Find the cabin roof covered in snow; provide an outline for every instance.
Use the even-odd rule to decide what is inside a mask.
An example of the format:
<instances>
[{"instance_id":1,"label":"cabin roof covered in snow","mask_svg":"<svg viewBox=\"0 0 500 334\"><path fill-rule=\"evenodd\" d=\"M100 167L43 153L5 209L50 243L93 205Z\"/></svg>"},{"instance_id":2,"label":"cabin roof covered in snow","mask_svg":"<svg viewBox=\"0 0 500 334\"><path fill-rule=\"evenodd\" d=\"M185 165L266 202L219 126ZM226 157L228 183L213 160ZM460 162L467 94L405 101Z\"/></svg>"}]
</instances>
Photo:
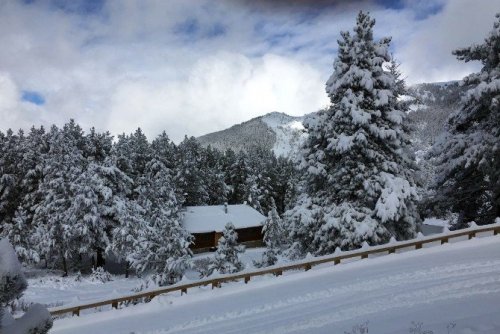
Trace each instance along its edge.
<instances>
[{"instance_id":1,"label":"cabin roof covered in snow","mask_svg":"<svg viewBox=\"0 0 500 334\"><path fill-rule=\"evenodd\" d=\"M183 223L188 232L195 233L210 232L215 231L219 232L223 231L225 225L229 222L233 223L236 229L250 227L254 227L262 225L266 218L263 215L253 208L245 204L240 204L236 205L227 205L228 211L226 214L224 205L202 206L185 206Z\"/></svg>"}]
</instances>

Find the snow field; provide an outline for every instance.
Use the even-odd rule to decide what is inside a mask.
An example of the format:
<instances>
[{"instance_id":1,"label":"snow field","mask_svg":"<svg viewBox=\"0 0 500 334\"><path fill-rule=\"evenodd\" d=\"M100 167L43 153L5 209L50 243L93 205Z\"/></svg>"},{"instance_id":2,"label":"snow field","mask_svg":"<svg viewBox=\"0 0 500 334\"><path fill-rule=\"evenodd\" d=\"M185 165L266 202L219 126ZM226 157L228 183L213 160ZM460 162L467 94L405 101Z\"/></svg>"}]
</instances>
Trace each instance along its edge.
<instances>
[{"instance_id":1,"label":"snow field","mask_svg":"<svg viewBox=\"0 0 500 334\"><path fill-rule=\"evenodd\" d=\"M262 116L262 121L276 133L276 141L273 146L273 152L278 156L289 157L293 157L297 155L300 147L307 137L307 133L303 124L303 122L306 116L300 117L295 117L280 113L275 112Z\"/></svg>"},{"instance_id":2,"label":"snow field","mask_svg":"<svg viewBox=\"0 0 500 334\"><path fill-rule=\"evenodd\" d=\"M446 333L446 325L452 322L457 323L454 333L500 333L500 255L500 239L496 237L487 237L452 244L366 260L334 267L326 265L318 266L307 272L299 272L272 279L263 278L250 281L247 285L240 282L225 285L222 289L212 290L208 287L189 290L186 296L168 295L155 298L152 302L127 308L88 315L78 318L65 318L55 322L53 333L274 333L343 333L355 325L369 321L370 333L390 334L407 333L412 321L423 321L425 329L432 329L436 333Z\"/></svg>"},{"instance_id":3,"label":"snow field","mask_svg":"<svg viewBox=\"0 0 500 334\"><path fill-rule=\"evenodd\" d=\"M80 282L75 281L75 274L68 277L63 277L59 274L42 274L32 278L28 278L28 287L23 295L22 300L27 303L40 303L49 307L78 305L84 303L97 301L125 295L132 294L134 289L140 286L144 280L133 275L127 279L122 275L113 275L113 280L105 283L91 281L88 277L84 276ZM247 249L241 256L241 260L247 267L251 267L254 260L260 259L262 252L266 249L262 248L256 248L254 249ZM199 273L194 270L190 270L185 273L186 280L195 280L199 279ZM209 257L213 257L214 253L194 254L194 260ZM81 313L93 313L93 310L86 310Z\"/></svg>"}]
</instances>

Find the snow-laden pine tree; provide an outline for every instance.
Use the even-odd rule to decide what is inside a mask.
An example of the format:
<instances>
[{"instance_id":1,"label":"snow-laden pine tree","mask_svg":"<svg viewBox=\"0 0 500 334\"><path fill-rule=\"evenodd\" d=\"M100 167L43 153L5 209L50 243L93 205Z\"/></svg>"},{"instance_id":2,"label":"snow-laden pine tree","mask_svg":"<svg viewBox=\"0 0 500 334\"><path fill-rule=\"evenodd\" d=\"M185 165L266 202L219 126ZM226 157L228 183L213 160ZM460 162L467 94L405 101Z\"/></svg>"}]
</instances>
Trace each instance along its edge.
<instances>
[{"instance_id":1,"label":"snow-laden pine tree","mask_svg":"<svg viewBox=\"0 0 500 334\"><path fill-rule=\"evenodd\" d=\"M103 162L91 161L85 171L71 184L72 198L71 205L68 211L68 222L71 226L73 237L78 244L77 254L95 258L94 267L100 267L104 265L104 252L109 246L111 232L115 227L120 226L130 219L128 210L127 195L132 181L121 171L117 168L115 160L111 157L107 157Z\"/></svg>"},{"instance_id":2,"label":"snow-laden pine tree","mask_svg":"<svg viewBox=\"0 0 500 334\"><path fill-rule=\"evenodd\" d=\"M19 298L27 287L27 283L22 273L20 264L12 247L9 243L7 239L0 239L0 333L33 334L44 334L48 332L52 326L52 319L46 308L39 304L35 304L30 307L22 317L14 319L9 312L5 309L8 304L17 298Z\"/></svg>"},{"instance_id":3,"label":"snow-laden pine tree","mask_svg":"<svg viewBox=\"0 0 500 334\"><path fill-rule=\"evenodd\" d=\"M139 245L138 244L138 239L140 232L147 226L144 220L145 212L136 200L128 200L123 203L124 205L120 211L121 218L116 226L112 229L112 239L106 251L112 253L120 260L125 262L125 276L127 279L129 275L130 263L128 258L133 255Z\"/></svg>"},{"instance_id":4,"label":"snow-laden pine tree","mask_svg":"<svg viewBox=\"0 0 500 334\"><path fill-rule=\"evenodd\" d=\"M74 231L71 224L70 209L73 198L71 186L84 171L86 162L82 154L84 141L82 129L72 121L59 130L56 126L52 127L48 137L49 150L44 158L43 171L43 180L37 190L40 200L35 204L33 220L33 237L37 252L49 263L59 263L67 275L68 271L68 260L78 253L79 244L74 242Z\"/></svg>"},{"instance_id":5,"label":"snow-laden pine tree","mask_svg":"<svg viewBox=\"0 0 500 334\"><path fill-rule=\"evenodd\" d=\"M226 167L227 174L226 181L229 186L229 190L228 199L229 204L239 204L243 203L246 199L246 184L249 173L248 159L246 154L244 151L240 151L235 154L229 149L226 153L226 161L228 164Z\"/></svg>"},{"instance_id":6,"label":"snow-laden pine tree","mask_svg":"<svg viewBox=\"0 0 500 334\"><path fill-rule=\"evenodd\" d=\"M33 246L32 235L33 232L28 223L27 215L26 211L22 209L18 209L15 214L14 218L8 223L4 223L3 228L2 235L8 238L11 242L19 259L24 263L39 263L40 258L38 253Z\"/></svg>"},{"instance_id":7,"label":"snow-laden pine tree","mask_svg":"<svg viewBox=\"0 0 500 334\"><path fill-rule=\"evenodd\" d=\"M234 226L232 223L227 223L224 228L222 237L219 239L216 252L213 260L209 267L209 275L215 271L216 271L222 274L233 273L240 271L244 268L244 265L239 258L239 254L243 253L245 249L243 245L239 245L237 240L238 236Z\"/></svg>"},{"instance_id":8,"label":"snow-laden pine tree","mask_svg":"<svg viewBox=\"0 0 500 334\"><path fill-rule=\"evenodd\" d=\"M331 106L306 124L309 131L309 137L303 148L303 157L300 167L304 175L304 193L298 200L297 206L287 213L287 218L290 223L294 254L299 255L309 252L320 255L333 252L335 248L350 249L358 247L365 241L374 244L386 242L392 235L398 239L408 239L416 233L418 221L416 203L418 196L413 174L413 162L406 149L408 138L403 125L405 114L399 107L394 76L383 68L384 63L390 61L389 49L390 37L375 41L373 37L374 20L366 13L359 12L354 33L342 32L337 57L334 63L334 72L326 84L326 89L331 101Z\"/></svg>"},{"instance_id":9,"label":"snow-laden pine tree","mask_svg":"<svg viewBox=\"0 0 500 334\"><path fill-rule=\"evenodd\" d=\"M171 141L165 131L164 131L159 135L152 141L151 146L153 153L158 160L159 160L168 168L169 168L173 173L176 167L175 157L176 151L176 147L175 143Z\"/></svg>"},{"instance_id":10,"label":"snow-laden pine tree","mask_svg":"<svg viewBox=\"0 0 500 334\"><path fill-rule=\"evenodd\" d=\"M109 132L98 133L93 126L85 137L84 155L87 159L96 162L102 163L109 156L112 149L113 138Z\"/></svg>"},{"instance_id":11,"label":"snow-laden pine tree","mask_svg":"<svg viewBox=\"0 0 500 334\"><path fill-rule=\"evenodd\" d=\"M263 253L260 262L253 262L258 267L269 266L274 265L277 261L277 255L280 254L287 242L287 235L284 227L283 222L278 213L274 199L271 197L271 211L270 209L262 230L264 244L266 245L266 249Z\"/></svg>"},{"instance_id":12,"label":"snow-laden pine tree","mask_svg":"<svg viewBox=\"0 0 500 334\"><path fill-rule=\"evenodd\" d=\"M407 93L407 88L405 80L402 73L400 69L401 64L396 60L392 54L391 53L391 58L387 67L388 72L394 77L395 83L395 87L393 91L395 96L397 97L408 94Z\"/></svg>"},{"instance_id":13,"label":"snow-laden pine tree","mask_svg":"<svg viewBox=\"0 0 500 334\"><path fill-rule=\"evenodd\" d=\"M202 165L202 147L194 137L187 137L179 144L177 152L178 174L176 178L178 187L182 190L184 197L184 205L206 205L209 200L209 194L207 188L207 184L204 178L204 171L201 169Z\"/></svg>"},{"instance_id":14,"label":"snow-laden pine tree","mask_svg":"<svg viewBox=\"0 0 500 334\"><path fill-rule=\"evenodd\" d=\"M273 198L271 198L271 210L269 210L268 215L263 227L262 231L264 235L263 240L267 247L279 250L286 245L287 241L284 227L283 222L278 213L275 202Z\"/></svg>"},{"instance_id":15,"label":"snow-laden pine tree","mask_svg":"<svg viewBox=\"0 0 500 334\"><path fill-rule=\"evenodd\" d=\"M21 130L18 135L14 134L12 130L9 129L4 136L2 133L0 136L0 225L11 223L20 200L21 181L22 177L19 170L22 158L22 151L24 136Z\"/></svg>"},{"instance_id":16,"label":"snow-laden pine tree","mask_svg":"<svg viewBox=\"0 0 500 334\"><path fill-rule=\"evenodd\" d=\"M274 195L277 176L276 171L277 160L272 150L265 148L251 147L248 149L249 169L249 175L247 178L247 200L250 205L263 214L265 214L271 209L270 207L271 199Z\"/></svg>"},{"instance_id":17,"label":"snow-laden pine tree","mask_svg":"<svg viewBox=\"0 0 500 334\"><path fill-rule=\"evenodd\" d=\"M47 136L43 127L38 128L32 127L29 133L25 138L22 150L22 158L19 168L21 172L22 178L20 186L20 191L22 195L18 204L13 222L14 226L18 233L11 234L9 238L22 262L39 262L39 255L35 250L32 238L34 230L33 219L35 207L41 200L43 196L38 190L39 186L43 179L43 174L44 158L48 151Z\"/></svg>"},{"instance_id":18,"label":"snow-laden pine tree","mask_svg":"<svg viewBox=\"0 0 500 334\"><path fill-rule=\"evenodd\" d=\"M297 171L294 167L293 162L289 159L282 157L278 157L276 163L276 169L274 190L274 194L276 202L277 210L279 213L283 213L287 210L291 208L295 202L297 194L297 185L299 178Z\"/></svg>"},{"instance_id":19,"label":"snow-laden pine tree","mask_svg":"<svg viewBox=\"0 0 500 334\"><path fill-rule=\"evenodd\" d=\"M271 179L268 174L271 168L272 163L268 161L275 157L267 151L267 155L255 149L253 149L248 153L241 151L234 157L231 165L227 167L227 180L229 188L228 200L229 204L240 204L246 202L250 206L262 213L265 213L264 206L271 196L272 192Z\"/></svg>"},{"instance_id":20,"label":"snow-laden pine tree","mask_svg":"<svg viewBox=\"0 0 500 334\"><path fill-rule=\"evenodd\" d=\"M203 172L208 194L208 205L220 205L227 202L228 187L225 182L224 178L225 176L222 168L223 154L210 146L209 146L203 150Z\"/></svg>"},{"instance_id":21,"label":"snow-laden pine tree","mask_svg":"<svg viewBox=\"0 0 500 334\"><path fill-rule=\"evenodd\" d=\"M263 196L262 191L263 189L259 187L259 176L254 173L250 173L247 178L245 185L245 189L246 193L245 200L247 204L257 210L258 212L263 213L263 210L261 205L261 201Z\"/></svg>"},{"instance_id":22,"label":"snow-laden pine tree","mask_svg":"<svg viewBox=\"0 0 500 334\"><path fill-rule=\"evenodd\" d=\"M144 175L142 176L136 189L138 193L137 202L143 209L143 224L137 232L137 237L133 243L132 252L127 258L133 268L140 273L151 271L155 272L157 284L163 285L175 283L182 278L185 270L189 268L192 254L189 247L192 242L192 237L181 225L182 214L180 210L181 203L178 202L174 188L171 172L160 160L153 158L146 166Z\"/></svg>"},{"instance_id":23,"label":"snow-laden pine tree","mask_svg":"<svg viewBox=\"0 0 500 334\"><path fill-rule=\"evenodd\" d=\"M144 173L146 165L151 159L153 154L151 147L145 135L139 127L133 134L127 135L123 134L118 136L118 140L113 147L112 152L116 159L117 167L122 171L136 183L137 181Z\"/></svg>"},{"instance_id":24,"label":"snow-laden pine tree","mask_svg":"<svg viewBox=\"0 0 500 334\"><path fill-rule=\"evenodd\" d=\"M500 14L497 14L493 29L482 44L460 49L453 52L458 59L466 62L473 61L480 61L483 66L480 72L471 74L463 79L463 84L469 88L463 98L463 107L449 118L448 134L442 137L433 148L433 152L438 161L437 168L438 175L436 187L437 195L436 200L440 202L445 206L460 214L456 227L463 227L468 221L475 221L479 223L492 223L495 218L500 216Z\"/></svg>"}]
</instances>

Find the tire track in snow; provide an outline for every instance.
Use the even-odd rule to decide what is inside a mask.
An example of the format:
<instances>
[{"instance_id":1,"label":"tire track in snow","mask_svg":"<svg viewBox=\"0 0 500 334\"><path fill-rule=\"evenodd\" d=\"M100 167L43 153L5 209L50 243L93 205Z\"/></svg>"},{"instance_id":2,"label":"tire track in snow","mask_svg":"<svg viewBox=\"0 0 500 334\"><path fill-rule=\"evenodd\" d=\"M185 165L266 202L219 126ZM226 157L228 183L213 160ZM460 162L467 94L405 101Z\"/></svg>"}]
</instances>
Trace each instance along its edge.
<instances>
[{"instance_id":1,"label":"tire track in snow","mask_svg":"<svg viewBox=\"0 0 500 334\"><path fill-rule=\"evenodd\" d=\"M443 284L426 289L407 293L399 293L392 297L386 295L386 299L354 306L350 308L341 309L337 312L324 315L318 316L319 311L311 312L303 312L300 317L307 319L298 321L294 318L289 318L288 324L277 327L271 330L260 331L254 333L262 333L277 334L301 332L311 332L312 329L319 328L338 322L370 315L376 313L386 312L392 309L407 308L418 305L425 304L431 305L437 302L452 299L459 299L473 296L486 295L494 293L500 293L500 278L495 278L490 277L486 278L468 280L467 284L463 282L458 282L454 284Z\"/></svg>"},{"instance_id":2,"label":"tire track in snow","mask_svg":"<svg viewBox=\"0 0 500 334\"><path fill-rule=\"evenodd\" d=\"M437 267L357 282L333 288L325 289L252 307L200 318L165 329L144 333L174 333L179 332L204 333L208 331L241 333L243 328L249 332L254 332L262 328L268 328L262 333L289 333L322 327L329 324L395 308L407 307L444 300L500 292L500 260L475 262L449 265L442 267ZM389 295L384 292L384 288L399 288L404 288ZM418 285L420 289L407 291L408 284L413 282ZM274 324L275 329L270 332L268 324ZM332 304L337 310L332 314ZM238 326L234 326L234 320L238 320ZM355 295L359 301L350 298ZM297 313L303 320L297 320ZM326 310L328 314L319 316ZM269 313L274 314L270 320ZM492 277L491 273L499 275ZM482 275L487 275L487 277L477 277ZM248 324L244 327L243 322Z\"/></svg>"}]
</instances>

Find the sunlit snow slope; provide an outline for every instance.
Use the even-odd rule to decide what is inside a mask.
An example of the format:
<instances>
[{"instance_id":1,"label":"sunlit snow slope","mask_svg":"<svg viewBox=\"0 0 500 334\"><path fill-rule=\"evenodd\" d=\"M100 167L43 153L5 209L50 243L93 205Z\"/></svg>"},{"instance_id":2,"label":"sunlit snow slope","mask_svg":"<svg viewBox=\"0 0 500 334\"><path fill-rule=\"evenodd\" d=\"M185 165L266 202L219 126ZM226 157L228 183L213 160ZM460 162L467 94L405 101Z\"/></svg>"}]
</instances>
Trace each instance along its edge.
<instances>
[{"instance_id":1,"label":"sunlit snow slope","mask_svg":"<svg viewBox=\"0 0 500 334\"><path fill-rule=\"evenodd\" d=\"M293 157L298 151L301 144L307 136L303 123L304 119L309 115L298 117L290 116L286 114L278 112L272 112L267 114L233 126L225 130L208 134L197 138L200 143L205 146L211 145L213 147L223 151L230 148L236 151L243 150L247 150L253 146L268 149L272 149L277 156Z\"/></svg>"},{"instance_id":2,"label":"sunlit snow slope","mask_svg":"<svg viewBox=\"0 0 500 334\"><path fill-rule=\"evenodd\" d=\"M298 150L307 137L306 129L303 124L304 118L308 116L298 117L289 116L283 113L273 112L262 117L262 121L276 133L276 138L272 149L277 156L291 157L298 153Z\"/></svg>"},{"instance_id":3,"label":"sunlit snow slope","mask_svg":"<svg viewBox=\"0 0 500 334\"><path fill-rule=\"evenodd\" d=\"M494 236L359 261L336 266L328 265L312 269L308 272L292 273L276 278L267 278L247 284L236 282L214 291L209 288L189 290L188 296L173 296L158 297L150 303L127 308L59 320L55 322L53 333L332 333L343 333L351 330L353 325L368 322L370 334L408 333L413 322L423 322L423 329L433 330L435 334L447 333L446 325L456 323L453 334L488 333L500 333L500 236Z\"/></svg>"}]
</instances>

